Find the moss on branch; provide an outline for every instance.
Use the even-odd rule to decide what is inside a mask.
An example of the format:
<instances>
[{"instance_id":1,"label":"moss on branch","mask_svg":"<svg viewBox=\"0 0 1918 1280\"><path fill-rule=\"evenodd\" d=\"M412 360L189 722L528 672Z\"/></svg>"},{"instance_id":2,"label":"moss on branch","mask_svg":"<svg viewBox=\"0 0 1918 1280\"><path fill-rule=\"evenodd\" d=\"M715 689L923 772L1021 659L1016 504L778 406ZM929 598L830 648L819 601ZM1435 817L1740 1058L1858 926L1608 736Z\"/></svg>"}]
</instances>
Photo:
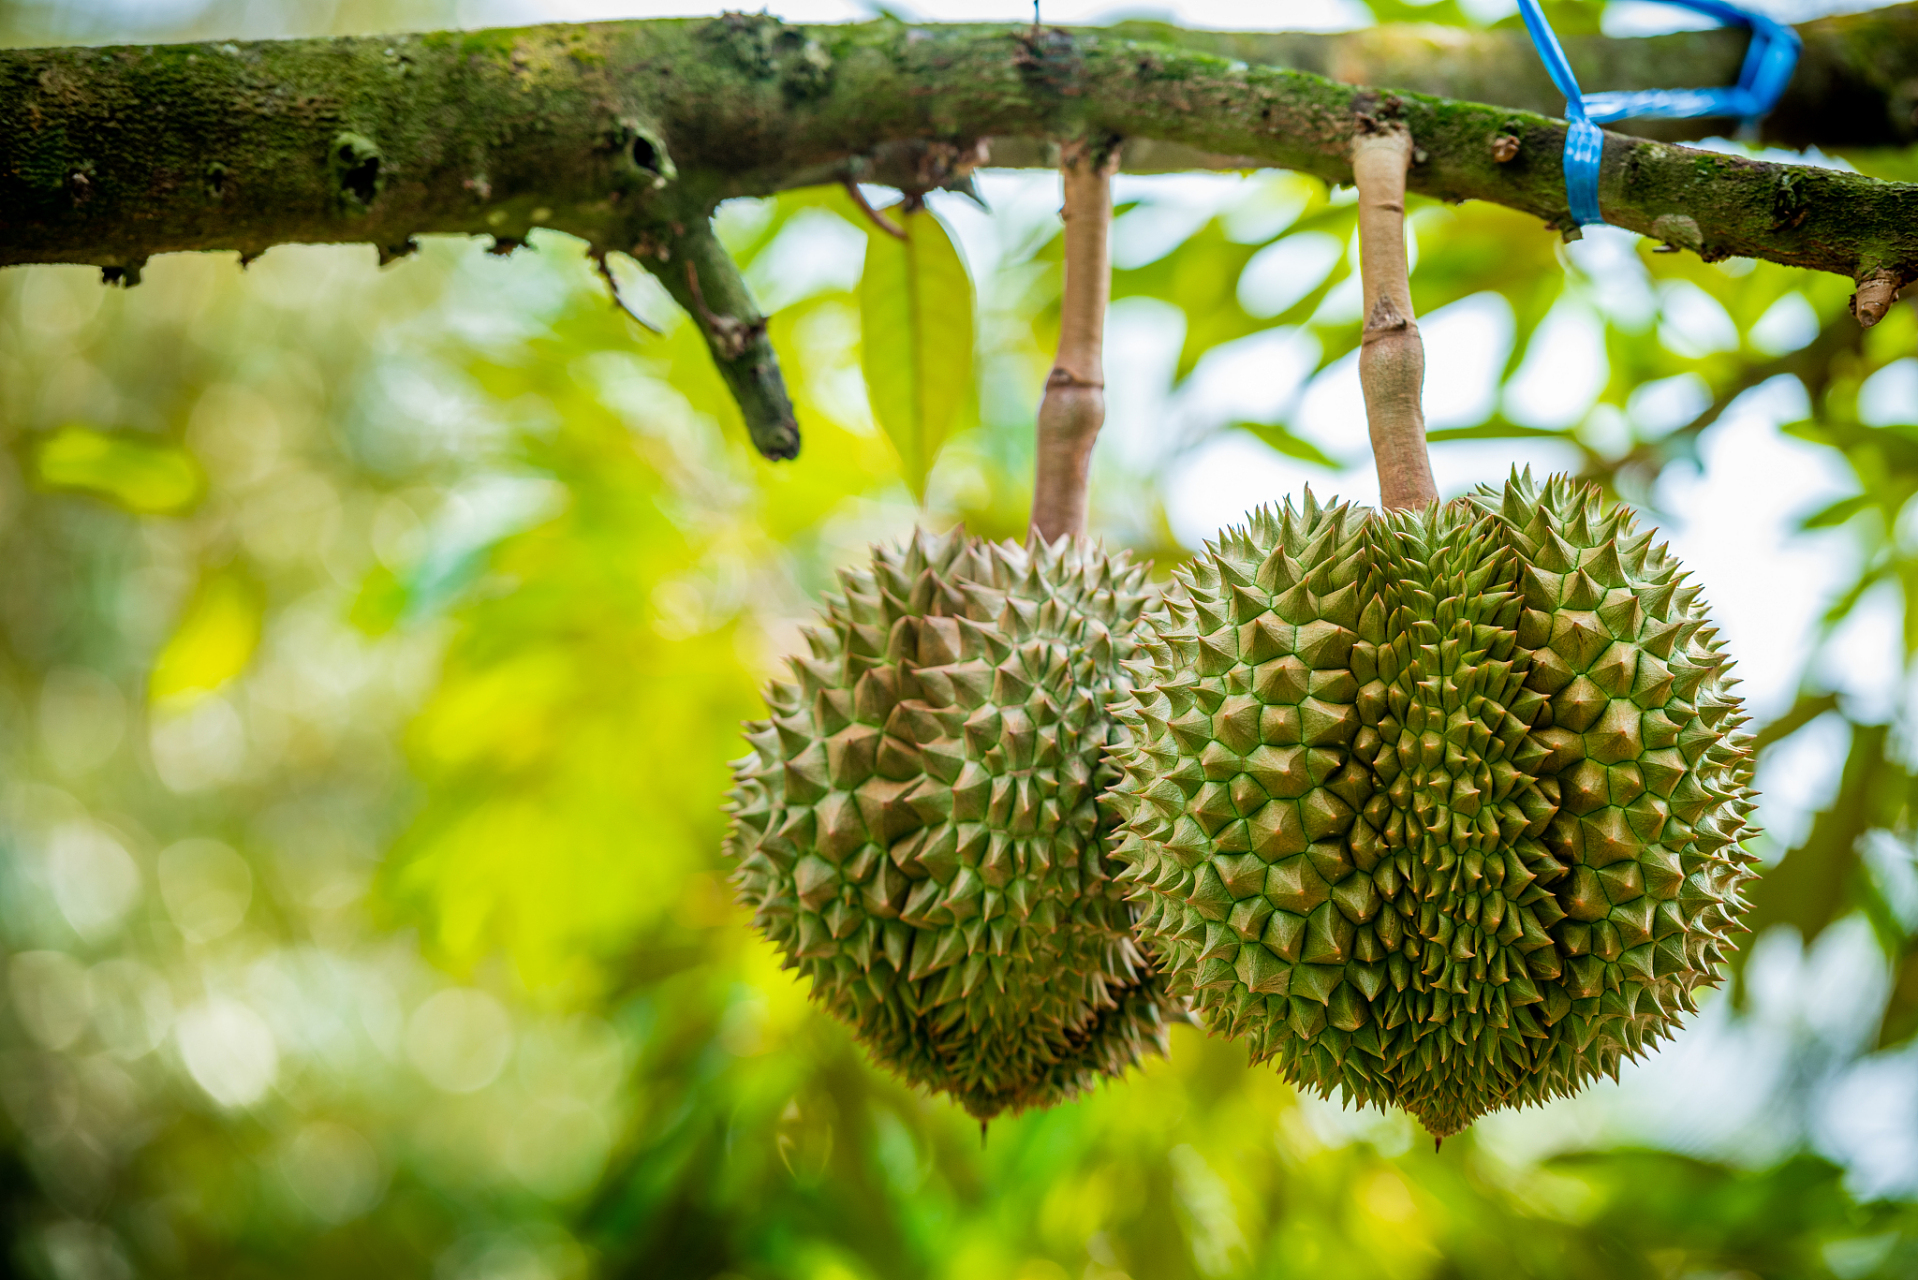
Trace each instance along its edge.
<instances>
[{"instance_id":1,"label":"moss on branch","mask_svg":"<svg viewBox=\"0 0 1918 1280\"><path fill-rule=\"evenodd\" d=\"M544 225L644 260L698 317L700 304L675 268L661 271L661 248L696 257L717 201L849 177L923 190L961 178L993 138L995 163L1049 163L1032 140L1095 132L1126 138L1131 167L1273 166L1350 182L1349 145L1358 116L1401 118L1421 145L1408 186L1447 200L1487 199L1569 228L1559 161L1564 126L1543 114L1407 91L1386 91L1198 49L1291 39L1151 30L1182 42L1130 40L1131 31L972 25L789 25L762 14L383 37L0 51L0 264L88 262L130 281L152 253L229 248L249 257L282 242L364 242L397 256L421 233L488 234L511 242ZM1849 275L1878 289L1918 278L1918 188L1820 168L1764 163L1613 134L1607 137L1599 198L1611 221L1708 257L1749 256ZM1911 134L1910 75L1915 5L1809 32L1814 55L1794 94L1841 82L1854 98L1876 82L1889 136ZM790 456L790 416L749 300L715 271L701 322L764 450ZM1419 42L1455 38L1403 32L1366 35L1338 71L1376 69L1382 78L1418 80ZM1659 71L1664 82L1722 79L1726 35L1700 32L1698 76ZM1443 61L1474 92L1499 88L1479 51ZM1870 37L1869 76L1830 50ZM751 331L742 339L705 317L729 319Z\"/></svg>"},{"instance_id":2,"label":"moss on branch","mask_svg":"<svg viewBox=\"0 0 1918 1280\"><path fill-rule=\"evenodd\" d=\"M1107 36L1179 45L1227 58L1312 72L1337 80L1495 104L1556 116L1564 102L1521 27L1477 31L1423 24L1390 24L1337 34L1204 31L1145 21L1127 21L1102 29ZM1797 25L1802 53L1788 89L1759 127L1760 142L1797 148L1816 144L1825 149L1908 146L1918 137L1918 2L1829 16ZM1586 90L1635 90L1735 83L1750 39L1743 30L1716 28L1620 40L1596 35L1562 35L1566 55ZM1725 133L1733 122L1721 119L1647 120L1620 122L1618 132L1668 141L1694 140Z\"/></svg>"},{"instance_id":3,"label":"moss on branch","mask_svg":"<svg viewBox=\"0 0 1918 1280\"><path fill-rule=\"evenodd\" d=\"M797 456L800 434L768 335L766 318L760 313L738 269L717 240L705 216L674 224L638 247L637 259L651 272L698 325L717 368L741 411L755 446L768 459L783 460Z\"/></svg>"},{"instance_id":4,"label":"moss on branch","mask_svg":"<svg viewBox=\"0 0 1918 1280\"><path fill-rule=\"evenodd\" d=\"M466 233L521 238L539 224L577 233L601 250L627 250L724 199L844 176L932 186L971 159L979 139L1044 138L1091 127L1202 157L1295 168L1344 182L1353 116L1364 112L1402 115L1424 150L1411 187L1447 199L1487 199L1560 223L1567 217L1558 165L1563 127L1541 114L1403 92L1390 96L1311 74L1103 32L997 26L913 26L888 20L850 26L794 27L761 15L711 19L624 22L392 37L0 52L0 263L83 262L132 271L151 253L223 247L251 255L285 241L366 241L397 254L419 233ZM1614 135L1608 142L1600 198L1614 222L1710 256L1747 255L1852 275L1918 275L1915 189L1828 170L1761 163ZM1502 133L1520 140L1517 156L1498 163L1491 140ZM1016 142L999 146L997 160L1024 159Z\"/></svg>"}]
</instances>

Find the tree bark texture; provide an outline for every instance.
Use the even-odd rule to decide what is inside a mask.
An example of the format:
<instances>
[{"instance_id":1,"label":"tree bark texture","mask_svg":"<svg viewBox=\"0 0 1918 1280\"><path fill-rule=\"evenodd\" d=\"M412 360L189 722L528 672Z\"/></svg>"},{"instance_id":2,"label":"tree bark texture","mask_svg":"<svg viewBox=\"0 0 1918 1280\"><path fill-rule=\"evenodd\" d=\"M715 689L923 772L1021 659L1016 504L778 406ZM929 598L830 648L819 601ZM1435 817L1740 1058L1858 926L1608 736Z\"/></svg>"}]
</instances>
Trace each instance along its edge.
<instances>
[{"instance_id":1,"label":"tree bark texture","mask_svg":"<svg viewBox=\"0 0 1918 1280\"><path fill-rule=\"evenodd\" d=\"M397 255L421 232L523 237L538 225L576 233L602 252L657 245L663 230L703 215L720 199L851 177L918 189L940 185L977 160L980 140L1105 135L1175 144L1187 155L1282 166L1349 183L1349 143L1356 115L1400 118L1420 141L1409 187L1443 199L1488 199L1569 227L1559 162L1564 126L1532 111L1345 85L1320 76L1102 32L1007 26L787 25L765 15L724 16L389 37L0 52L0 264L84 261L132 275L151 253L232 248L249 255L286 241L367 241ZM1710 257L1749 255L1853 276L1918 277L1918 188L1825 169L1758 162L1610 134L1599 195L1615 223ZM1036 162L1039 149L999 146L994 162Z\"/></svg>"},{"instance_id":2,"label":"tree bark texture","mask_svg":"<svg viewBox=\"0 0 1918 1280\"><path fill-rule=\"evenodd\" d=\"M782 459L798 452L798 433L759 312L705 222L719 200L827 182L873 181L916 192L962 182L995 142L997 164L1052 164L1050 139L1115 137L1137 169L1279 166L1351 182L1350 140L1358 120L1397 121L1419 139L1408 187L1447 200L1483 199L1525 211L1573 234L1559 167L1565 126L1536 111L1357 85L1243 56L1317 64L1332 72L1523 100L1547 109L1527 51L1505 37L1400 29L1328 38L1253 36L1131 28L1092 30L993 25L788 25L765 14L332 39L0 51L0 265L85 262L130 285L153 253L226 249L250 258L281 242L369 242L385 260L409 252L420 233L485 234L513 244L543 225L584 238L597 256L623 250L650 269L695 318L762 454ZM1854 311L1868 325L1918 273L1918 187L1819 168L1757 162L1613 133L1606 138L1599 196L1609 221L1710 258L1748 256L1844 274L1861 283ZM1915 5L1804 27L1811 53L1775 126L1826 141L1907 141L1913 132ZM1642 65L1600 43L1574 42L1595 88L1728 80L1743 35L1710 34L1616 45L1648 50Z\"/></svg>"},{"instance_id":3,"label":"tree bark texture","mask_svg":"<svg viewBox=\"0 0 1918 1280\"><path fill-rule=\"evenodd\" d=\"M675 221L635 245L635 255L659 280L700 329L717 369L741 412L756 449L770 460L789 460L797 455L801 441L794 411L767 332L768 327L735 263L717 240L708 217L700 216Z\"/></svg>"},{"instance_id":4,"label":"tree bark texture","mask_svg":"<svg viewBox=\"0 0 1918 1280\"><path fill-rule=\"evenodd\" d=\"M1337 80L1515 107L1556 117L1564 103L1522 28L1474 32L1448 27L1397 23L1341 34L1194 32L1163 23L1133 21L1103 29L1110 36L1179 45L1246 62L1288 67ZM1794 148L1902 147L1918 141L1918 4L1906 4L1822 18L1796 26L1804 47L1791 83L1758 130L1760 142ZM1722 86L1736 83L1749 38L1743 30L1722 28L1619 40L1595 35L1564 35L1560 40L1582 87L1588 91ZM1668 141L1694 140L1728 132L1734 121L1703 119L1621 121L1614 131Z\"/></svg>"}]
</instances>

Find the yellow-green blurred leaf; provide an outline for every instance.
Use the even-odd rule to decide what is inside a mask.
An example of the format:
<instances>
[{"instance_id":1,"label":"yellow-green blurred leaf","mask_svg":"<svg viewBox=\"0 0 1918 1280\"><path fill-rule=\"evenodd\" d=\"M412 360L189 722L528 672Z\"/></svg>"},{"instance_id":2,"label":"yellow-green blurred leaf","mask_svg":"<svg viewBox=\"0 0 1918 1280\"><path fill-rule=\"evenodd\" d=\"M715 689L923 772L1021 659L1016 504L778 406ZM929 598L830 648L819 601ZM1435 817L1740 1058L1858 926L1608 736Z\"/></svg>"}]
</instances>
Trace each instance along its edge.
<instances>
[{"instance_id":1,"label":"yellow-green blurred leaf","mask_svg":"<svg viewBox=\"0 0 1918 1280\"><path fill-rule=\"evenodd\" d=\"M376 566L363 581L349 612L349 621L368 636L381 636L392 630L404 613L409 602L408 588L386 566Z\"/></svg>"},{"instance_id":2,"label":"yellow-green blurred leaf","mask_svg":"<svg viewBox=\"0 0 1918 1280\"><path fill-rule=\"evenodd\" d=\"M923 501L926 479L972 389L974 332L972 282L946 228L929 209L906 213L895 207L888 216L908 234L904 241L870 228L859 294L862 331L862 366L873 415L898 450L909 487Z\"/></svg>"},{"instance_id":3,"label":"yellow-green blurred leaf","mask_svg":"<svg viewBox=\"0 0 1918 1280\"><path fill-rule=\"evenodd\" d=\"M243 672L255 649L260 635L261 606L254 588L233 574L219 574L206 580L188 606L174 632L155 661L148 691L154 703L189 699L212 692Z\"/></svg>"},{"instance_id":4,"label":"yellow-green blurred leaf","mask_svg":"<svg viewBox=\"0 0 1918 1280\"><path fill-rule=\"evenodd\" d=\"M191 507L202 491L202 475L191 457L178 447L122 433L107 433L70 425L43 440L34 452L33 467L35 479L45 489L88 493L140 514L174 514Z\"/></svg>"}]
</instances>

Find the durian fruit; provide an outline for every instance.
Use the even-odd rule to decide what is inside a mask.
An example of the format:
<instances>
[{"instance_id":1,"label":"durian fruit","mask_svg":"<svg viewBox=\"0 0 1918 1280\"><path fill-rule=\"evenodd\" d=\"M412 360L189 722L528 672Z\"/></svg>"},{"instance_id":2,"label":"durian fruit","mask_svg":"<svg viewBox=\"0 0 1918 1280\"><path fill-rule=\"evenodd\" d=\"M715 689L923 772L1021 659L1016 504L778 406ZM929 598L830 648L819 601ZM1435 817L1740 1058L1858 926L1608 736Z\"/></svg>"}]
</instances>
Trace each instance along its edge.
<instances>
[{"instance_id":1,"label":"durian fruit","mask_svg":"<svg viewBox=\"0 0 1918 1280\"><path fill-rule=\"evenodd\" d=\"M812 655L789 659L796 682L770 685L770 721L747 726L753 754L737 762L728 850L737 863L736 884L757 925L811 981L813 996L850 1024L875 1058L910 1082L948 1093L979 1119L1065 1100L1166 1046L1163 986L1131 936L1132 913L1107 852L1113 823L1097 802L1117 773L1103 758L1117 731L1104 706L1119 688L1148 597L1143 568L1069 537L1022 547L973 539L960 530L941 538L918 532L900 549L874 548L869 570L842 572L843 596L828 598L822 626L806 633Z\"/></svg>"},{"instance_id":2,"label":"durian fruit","mask_svg":"<svg viewBox=\"0 0 1918 1280\"><path fill-rule=\"evenodd\" d=\"M1209 1029L1242 1038L1294 1083L1361 1103L1400 1104L1442 1139L1489 1111L1569 1094L1670 1033L1698 987L1714 985L1752 859L1738 848L1751 805L1751 757L1727 665L1693 584L1628 511L1561 477L1536 487L1529 474L1448 504L1379 513L1350 505L1262 508L1179 571L1136 666L1115 803L1130 815L1118 856L1145 912L1136 927Z\"/></svg>"}]
</instances>

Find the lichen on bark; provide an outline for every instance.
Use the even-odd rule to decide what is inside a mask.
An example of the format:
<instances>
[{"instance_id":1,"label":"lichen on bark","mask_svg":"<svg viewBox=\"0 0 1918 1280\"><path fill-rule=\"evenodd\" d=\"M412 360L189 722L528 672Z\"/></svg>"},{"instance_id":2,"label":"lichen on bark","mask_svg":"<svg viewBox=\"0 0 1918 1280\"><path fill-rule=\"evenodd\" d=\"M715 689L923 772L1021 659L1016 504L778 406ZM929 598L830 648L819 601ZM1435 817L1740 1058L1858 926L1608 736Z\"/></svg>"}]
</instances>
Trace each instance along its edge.
<instances>
[{"instance_id":1,"label":"lichen on bark","mask_svg":"<svg viewBox=\"0 0 1918 1280\"><path fill-rule=\"evenodd\" d=\"M1356 86L1306 71L1230 59L1193 45L1280 40L1197 32L1152 42L1109 31L993 25L788 25L766 15L728 14L718 18L597 23L387 37L0 51L0 263L89 262L130 281L152 253L226 248L251 257L283 241L367 242L396 257L423 234L489 235L510 243L543 226L581 236L597 254L628 251L658 272L661 248L700 234L719 200L850 178L923 190L961 180L992 138L995 163L1050 163L1037 139L1092 132L1127 139L1127 163L1140 168L1277 165L1348 183L1351 124L1361 114L1401 120L1421 143L1408 187L1447 200L1493 200L1570 229L1559 164L1564 125L1522 108ZM1767 163L1608 134L1599 196L1610 221L1709 257L1751 256L1883 282L1918 279L1918 188L1827 169ZM741 344L702 316L703 327L763 449L790 453L789 414L762 334ZM1851 38L1834 26L1805 74L1864 94L1913 56L1881 43L1868 75L1829 50ZM751 329L758 318L742 288L725 303L708 311ZM1347 61L1410 80L1370 36L1370 53ZM1910 5L1863 25L1879 32L1914 25ZM678 270L659 274L683 305L696 302ZM1493 88L1469 58L1453 78Z\"/></svg>"}]
</instances>

